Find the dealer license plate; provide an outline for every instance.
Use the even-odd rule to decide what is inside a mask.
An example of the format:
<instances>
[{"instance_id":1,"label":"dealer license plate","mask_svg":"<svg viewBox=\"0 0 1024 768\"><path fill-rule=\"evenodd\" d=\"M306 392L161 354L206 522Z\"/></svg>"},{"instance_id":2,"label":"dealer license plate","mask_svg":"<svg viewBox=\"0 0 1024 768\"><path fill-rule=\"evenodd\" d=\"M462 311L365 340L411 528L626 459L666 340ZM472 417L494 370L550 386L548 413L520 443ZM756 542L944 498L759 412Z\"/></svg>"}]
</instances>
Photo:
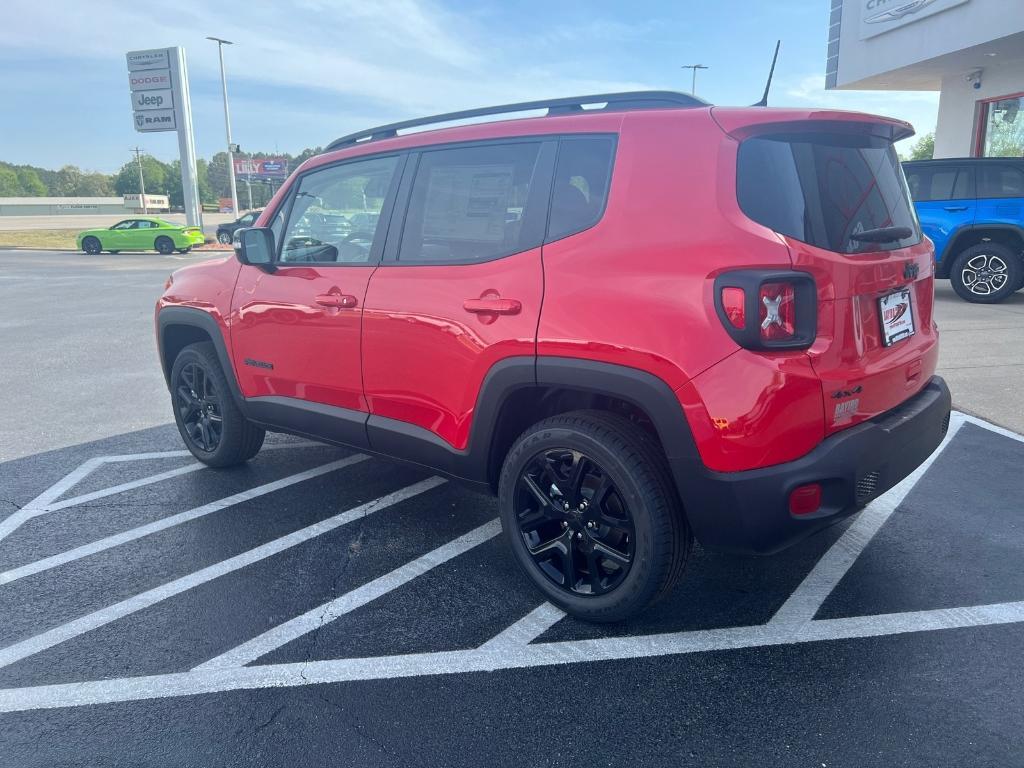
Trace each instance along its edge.
<instances>
[{"instance_id":1,"label":"dealer license plate","mask_svg":"<svg viewBox=\"0 0 1024 768\"><path fill-rule=\"evenodd\" d=\"M915 332L911 301L911 293L909 289L902 289L879 299L879 304L882 332L882 339L885 346L890 346L899 341L913 336Z\"/></svg>"}]
</instances>

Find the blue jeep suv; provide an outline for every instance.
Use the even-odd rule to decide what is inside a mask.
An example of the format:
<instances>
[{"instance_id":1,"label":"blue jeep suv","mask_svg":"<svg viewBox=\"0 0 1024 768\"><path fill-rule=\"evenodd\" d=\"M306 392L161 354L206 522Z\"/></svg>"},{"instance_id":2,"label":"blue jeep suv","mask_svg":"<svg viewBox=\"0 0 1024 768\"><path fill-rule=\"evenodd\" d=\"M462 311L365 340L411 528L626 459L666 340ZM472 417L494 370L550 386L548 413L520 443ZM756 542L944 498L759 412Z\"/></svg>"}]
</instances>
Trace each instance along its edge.
<instances>
[{"instance_id":1,"label":"blue jeep suv","mask_svg":"<svg viewBox=\"0 0 1024 768\"><path fill-rule=\"evenodd\" d=\"M936 258L936 277L950 279L954 289L960 297L970 302L993 303L1001 301L1024 286L1024 158L962 158L904 162L903 167L923 231L934 241Z\"/></svg>"}]
</instances>

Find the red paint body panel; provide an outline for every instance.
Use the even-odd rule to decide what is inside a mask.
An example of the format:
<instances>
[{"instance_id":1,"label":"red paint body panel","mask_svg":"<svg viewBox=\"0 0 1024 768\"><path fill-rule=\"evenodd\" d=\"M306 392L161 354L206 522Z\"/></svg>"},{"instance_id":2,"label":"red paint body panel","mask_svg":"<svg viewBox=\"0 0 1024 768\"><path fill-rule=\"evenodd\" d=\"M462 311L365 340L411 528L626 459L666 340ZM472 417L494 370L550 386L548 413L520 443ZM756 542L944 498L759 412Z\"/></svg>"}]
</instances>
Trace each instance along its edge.
<instances>
[{"instance_id":1,"label":"red paint body panel","mask_svg":"<svg viewBox=\"0 0 1024 768\"><path fill-rule=\"evenodd\" d=\"M271 274L252 266L242 267L236 285L230 325L233 356L239 385L245 397L283 396L361 411L367 411L362 389L360 351L361 305L373 267L366 266L310 265L282 266ZM317 296L325 294L352 295L359 301L354 308L325 307L316 303ZM269 363L274 367L270 369L245 364L246 358Z\"/></svg>"},{"instance_id":2,"label":"red paint body panel","mask_svg":"<svg viewBox=\"0 0 1024 768\"><path fill-rule=\"evenodd\" d=\"M371 413L429 429L457 450L466 448L478 393L488 370L504 357L534 355L536 327L542 300L543 280L539 248L490 262L455 266L380 266L371 280L363 314L363 373L366 396ZM516 314L477 313L463 307L467 299L516 299L522 306Z\"/></svg>"},{"instance_id":3,"label":"red paint body panel","mask_svg":"<svg viewBox=\"0 0 1024 768\"><path fill-rule=\"evenodd\" d=\"M156 308L156 315L163 308L169 306L183 306L198 309L208 313L215 319L226 341L230 338L228 328L232 294L240 265L232 255L187 266L173 272L173 281L158 300Z\"/></svg>"}]
</instances>

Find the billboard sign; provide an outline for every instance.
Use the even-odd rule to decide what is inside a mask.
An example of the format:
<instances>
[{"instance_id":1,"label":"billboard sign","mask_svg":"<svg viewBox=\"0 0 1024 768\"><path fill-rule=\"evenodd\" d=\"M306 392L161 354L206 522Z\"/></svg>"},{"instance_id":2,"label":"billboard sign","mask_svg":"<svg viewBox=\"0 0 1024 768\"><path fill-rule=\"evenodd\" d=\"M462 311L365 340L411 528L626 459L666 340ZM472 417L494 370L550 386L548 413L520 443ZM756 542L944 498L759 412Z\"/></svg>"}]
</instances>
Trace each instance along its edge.
<instances>
[{"instance_id":1,"label":"billboard sign","mask_svg":"<svg viewBox=\"0 0 1024 768\"><path fill-rule=\"evenodd\" d=\"M235 173L239 176L244 176L252 180L284 180L288 174L288 162L286 158L248 158L234 157L234 164Z\"/></svg>"}]
</instances>

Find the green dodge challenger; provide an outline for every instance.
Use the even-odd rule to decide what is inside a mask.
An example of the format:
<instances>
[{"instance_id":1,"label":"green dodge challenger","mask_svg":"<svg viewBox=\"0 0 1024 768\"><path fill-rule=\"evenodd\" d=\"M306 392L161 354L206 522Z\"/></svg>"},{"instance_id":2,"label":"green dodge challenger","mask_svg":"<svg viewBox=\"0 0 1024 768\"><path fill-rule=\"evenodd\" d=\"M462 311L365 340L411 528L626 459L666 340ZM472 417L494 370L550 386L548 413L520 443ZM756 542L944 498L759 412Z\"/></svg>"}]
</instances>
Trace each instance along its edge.
<instances>
[{"instance_id":1,"label":"green dodge challenger","mask_svg":"<svg viewBox=\"0 0 1024 768\"><path fill-rule=\"evenodd\" d=\"M77 235L77 246L89 254L99 254L102 250L114 253L124 250L155 250L163 254L169 254L176 250L182 253L189 251L192 246L204 244L204 235L198 227L178 226L155 217L138 217L122 221L108 228L87 230Z\"/></svg>"}]
</instances>

